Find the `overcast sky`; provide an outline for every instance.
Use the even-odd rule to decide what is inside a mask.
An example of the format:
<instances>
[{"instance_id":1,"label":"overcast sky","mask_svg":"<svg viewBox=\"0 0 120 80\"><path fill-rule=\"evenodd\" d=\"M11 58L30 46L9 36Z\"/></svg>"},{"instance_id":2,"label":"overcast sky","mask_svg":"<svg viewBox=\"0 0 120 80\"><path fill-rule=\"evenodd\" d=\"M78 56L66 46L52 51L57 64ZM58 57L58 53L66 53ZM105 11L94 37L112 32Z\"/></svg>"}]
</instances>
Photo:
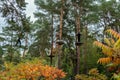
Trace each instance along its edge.
<instances>
[{"instance_id":1,"label":"overcast sky","mask_svg":"<svg viewBox=\"0 0 120 80\"><path fill-rule=\"evenodd\" d=\"M34 21L35 19L33 13L34 11L35 13L36 6L34 4L34 0L25 0L28 4L27 5L26 12L27 16L31 16L31 21ZM4 19L0 17L0 32L2 32L2 28L5 24L4 21Z\"/></svg>"},{"instance_id":2,"label":"overcast sky","mask_svg":"<svg viewBox=\"0 0 120 80\"><path fill-rule=\"evenodd\" d=\"M24 0L28 3L27 6L26 12L27 16L31 16L31 20L35 20L34 17L33 12L35 12L36 6L34 4L34 0Z\"/></svg>"}]
</instances>

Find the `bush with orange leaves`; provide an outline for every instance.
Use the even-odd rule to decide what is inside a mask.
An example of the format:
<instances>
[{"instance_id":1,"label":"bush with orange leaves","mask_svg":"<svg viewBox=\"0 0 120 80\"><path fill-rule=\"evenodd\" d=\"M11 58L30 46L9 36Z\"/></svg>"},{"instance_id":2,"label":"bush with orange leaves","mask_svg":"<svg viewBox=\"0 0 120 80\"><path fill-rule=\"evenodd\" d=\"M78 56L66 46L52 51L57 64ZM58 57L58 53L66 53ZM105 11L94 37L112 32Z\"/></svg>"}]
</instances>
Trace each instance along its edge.
<instances>
[{"instance_id":1,"label":"bush with orange leaves","mask_svg":"<svg viewBox=\"0 0 120 80\"><path fill-rule=\"evenodd\" d=\"M8 63L10 64L6 63L5 62L6 69L7 70L0 72L1 76L0 74L0 80L24 80L22 79L26 80L30 80L28 79L33 80L39 80L37 79L43 80L41 79L46 80L54 80L60 78L64 78L66 74L66 73L61 70L60 70L55 67L51 67L47 65L43 65L39 60L33 60L35 61L24 62L26 63L21 63L15 66L12 65L14 64Z\"/></svg>"}]
</instances>

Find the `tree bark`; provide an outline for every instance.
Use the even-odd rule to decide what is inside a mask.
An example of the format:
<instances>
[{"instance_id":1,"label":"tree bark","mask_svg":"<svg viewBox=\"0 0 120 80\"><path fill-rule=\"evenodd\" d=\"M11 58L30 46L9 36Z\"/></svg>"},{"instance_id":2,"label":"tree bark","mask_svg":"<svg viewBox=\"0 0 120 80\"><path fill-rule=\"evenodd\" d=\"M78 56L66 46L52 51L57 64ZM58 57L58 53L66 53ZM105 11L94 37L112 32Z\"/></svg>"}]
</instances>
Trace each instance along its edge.
<instances>
[{"instance_id":1,"label":"tree bark","mask_svg":"<svg viewBox=\"0 0 120 80\"><path fill-rule=\"evenodd\" d=\"M54 42L53 37L53 31L54 33L53 24L53 15L52 13L52 17L51 28L51 41L52 39L51 46L51 51L50 56L51 54L50 61L50 65L52 65L53 59L52 55L53 57L53 40Z\"/></svg>"},{"instance_id":2,"label":"tree bark","mask_svg":"<svg viewBox=\"0 0 120 80\"><path fill-rule=\"evenodd\" d=\"M76 2L75 5L75 9L76 15L75 15L76 29L76 36L79 32L80 34L80 29L81 21L80 21L82 9L81 6L82 0L80 2L80 7ZM76 45L76 49L77 47L76 52L76 60L77 58L76 63L76 74L79 74L80 68L80 45ZM78 39L78 37L76 37L76 42Z\"/></svg>"},{"instance_id":3,"label":"tree bark","mask_svg":"<svg viewBox=\"0 0 120 80\"><path fill-rule=\"evenodd\" d=\"M63 22L63 5L62 5L60 13L61 13L60 18L60 29L59 36L59 40L62 40L62 34ZM61 66L61 59L62 49L62 45L58 45L59 52L58 53L58 67L60 70ZM61 0L62 4L64 4L64 0Z\"/></svg>"},{"instance_id":4,"label":"tree bark","mask_svg":"<svg viewBox=\"0 0 120 80\"><path fill-rule=\"evenodd\" d=\"M84 41L85 39L84 44L84 55L83 53L84 57L84 73L88 72L87 71L87 61L86 63L87 57L87 26L85 26L85 30L84 35L85 36Z\"/></svg>"},{"instance_id":5,"label":"tree bark","mask_svg":"<svg viewBox=\"0 0 120 80\"><path fill-rule=\"evenodd\" d=\"M23 52L23 58L24 58L26 54L28 49L27 50L28 44L28 33L26 31L25 43L25 48Z\"/></svg>"}]
</instances>

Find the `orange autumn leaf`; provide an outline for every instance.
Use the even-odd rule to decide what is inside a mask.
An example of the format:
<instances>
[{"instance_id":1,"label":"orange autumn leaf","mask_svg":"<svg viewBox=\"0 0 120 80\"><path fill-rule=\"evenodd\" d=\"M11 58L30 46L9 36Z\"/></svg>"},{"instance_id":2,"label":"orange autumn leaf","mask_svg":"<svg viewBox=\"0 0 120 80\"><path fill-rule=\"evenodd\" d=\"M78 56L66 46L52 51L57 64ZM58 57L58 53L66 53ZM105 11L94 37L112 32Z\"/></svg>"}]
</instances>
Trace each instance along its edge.
<instances>
[{"instance_id":1,"label":"orange autumn leaf","mask_svg":"<svg viewBox=\"0 0 120 80\"><path fill-rule=\"evenodd\" d=\"M54 80L58 78L64 78L65 76L65 72L63 72L63 71L58 69L55 67L53 67L46 65L41 64L41 62L36 62L38 63L22 63L18 65L13 69L15 70L11 69L8 71L1 73L1 74L5 73L3 74L7 73L6 74L10 72L11 70L12 74L13 77L7 76L6 75L6 79L10 77L12 79L10 80L14 80L29 79L36 80L37 78L41 76L46 80ZM0 79L2 79L1 76Z\"/></svg>"}]
</instances>

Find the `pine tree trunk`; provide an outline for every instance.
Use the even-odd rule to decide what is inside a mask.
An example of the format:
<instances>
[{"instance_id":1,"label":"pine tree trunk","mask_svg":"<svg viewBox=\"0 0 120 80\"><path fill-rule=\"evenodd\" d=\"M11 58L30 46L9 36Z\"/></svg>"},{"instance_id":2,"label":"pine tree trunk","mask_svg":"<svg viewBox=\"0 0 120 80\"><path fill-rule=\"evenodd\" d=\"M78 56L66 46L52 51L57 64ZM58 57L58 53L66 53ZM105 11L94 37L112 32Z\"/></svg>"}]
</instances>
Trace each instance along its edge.
<instances>
[{"instance_id":1,"label":"pine tree trunk","mask_svg":"<svg viewBox=\"0 0 120 80\"><path fill-rule=\"evenodd\" d=\"M53 15L52 13L52 17L51 28L51 41L52 39L51 47L51 51L50 55L53 56L53 41L54 43L53 36L54 29L53 26ZM52 65L53 59L53 57L50 57L50 65Z\"/></svg>"},{"instance_id":2,"label":"pine tree trunk","mask_svg":"<svg viewBox=\"0 0 120 80\"><path fill-rule=\"evenodd\" d=\"M13 60L13 54L14 56L13 49L13 41L12 40L13 36L13 32L12 31L11 42L11 49L9 53L10 55L10 62L14 61Z\"/></svg>"},{"instance_id":3,"label":"pine tree trunk","mask_svg":"<svg viewBox=\"0 0 120 80\"><path fill-rule=\"evenodd\" d=\"M84 73L88 72L87 71L87 61L86 63L87 57L87 26L85 26L85 30L84 37L85 35L84 41L85 39L84 44L84 55L83 53L84 57Z\"/></svg>"},{"instance_id":4,"label":"pine tree trunk","mask_svg":"<svg viewBox=\"0 0 120 80\"><path fill-rule=\"evenodd\" d=\"M77 58L77 62L76 73L79 74L80 68L80 46L76 46L77 50L77 54L76 52ZM79 17L80 19L79 14L76 21L77 31L77 33L80 33L80 21Z\"/></svg>"},{"instance_id":5,"label":"pine tree trunk","mask_svg":"<svg viewBox=\"0 0 120 80\"><path fill-rule=\"evenodd\" d=\"M28 49L27 50L28 42L28 33L26 31L25 43L25 48L23 52L23 56L24 58L26 54Z\"/></svg>"},{"instance_id":6,"label":"pine tree trunk","mask_svg":"<svg viewBox=\"0 0 120 80\"><path fill-rule=\"evenodd\" d=\"M79 6L76 2L75 5L75 11L76 13L75 18L76 22L75 20L76 24L76 36L79 32L80 34L80 29L81 21L80 21L82 10L81 6L82 0L81 0ZM76 52L76 60L77 58L76 63L76 74L79 74L80 68L80 45L76 45L76 49L77 47ZM76 37L76 40L78 40L78 37Z\"/></svg>"},{"instance_id":7,"label":"pine tree trunk","mask_svg":"<svg viewBox=\"0 0 120 80\"><path fill-rule=\"evenodd\" d=\"M60 22L60 29L59 36L59 40L62 40L62 34L63 22L63 5L62 5L61 9ZM62 45L58 45L59 50L58 55L58 68L61 68L61 59L62 49ZM61 0L62 4L63 4L64 4L64 0Z\"/></svg>"}]
</instances>

